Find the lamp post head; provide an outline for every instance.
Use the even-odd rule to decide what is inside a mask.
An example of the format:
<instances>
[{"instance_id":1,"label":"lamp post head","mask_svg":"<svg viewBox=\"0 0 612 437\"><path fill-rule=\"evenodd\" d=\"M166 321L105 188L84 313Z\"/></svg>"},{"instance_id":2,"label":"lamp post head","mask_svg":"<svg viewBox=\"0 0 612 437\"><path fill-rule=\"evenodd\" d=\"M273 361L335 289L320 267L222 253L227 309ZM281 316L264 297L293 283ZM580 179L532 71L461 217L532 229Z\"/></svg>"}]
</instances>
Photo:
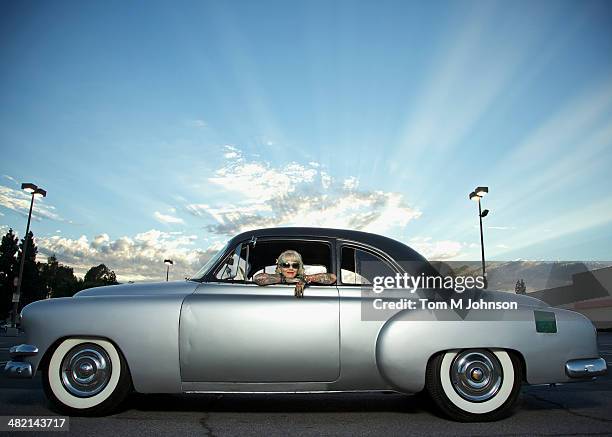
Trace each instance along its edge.
<instances>
[{"instance_id":1,"label":"lamp post head","mask_svg":"<svg viewBox=\"0 0 612 437\"><path fill-rule=\"evenodd\" d=\"M469 199L475 201L477 201L481 198L475 192L471 192L469 195Z\"/></svg>"},{"instance_id":2,"label":"lamp post head","mask_svg":"<svg viewBox=\"0 0 612 437\"><path fill-rule=\"evenodd\" d=\"M488 215L489 211L490 210L487 209L483 210L480 216L484 218L485 217Z\"/></svg>"},{"instance_id":3,"label":"lamp post head","mask_svg":"<svg viewBox=\"0 0 612 437\"><path fill-rule=\"evenodd\" d=\"M173 265L173 261L169 259L165 259L164 262L164 264L169 265L167 266Z\"/></svg>"},{"instance_id":4,"label":"lamp post head","mask_svg":"<svg viewBox=\"0 0 612 437\"><path fill-rule=\"evenodd\" d=\"M30 194L35 193L38 188L35 184L31 183L22 183L21 186L21 188Z\"/></svg>"},{"instance_id":5,"label":"lamp post head","mask_svg":"<svg viewBox=\"0 0 612 437\"><path fill-rule=\"evenodd\" d=\"M477 187L475 190L475 194L479 196L479 197L483 197L484 195L488 193L488 187Z\"/></svg>"},{"instance_id":6,"label":"lamp post head","mask_svg":"<svg viewBox=\"0 0 612 437\"><path fill-rule=\"evenodd\" d=\"M33 193L35 196L46 197L47 191L41 188L37 188Z\"/></svg>"}]
</instances>

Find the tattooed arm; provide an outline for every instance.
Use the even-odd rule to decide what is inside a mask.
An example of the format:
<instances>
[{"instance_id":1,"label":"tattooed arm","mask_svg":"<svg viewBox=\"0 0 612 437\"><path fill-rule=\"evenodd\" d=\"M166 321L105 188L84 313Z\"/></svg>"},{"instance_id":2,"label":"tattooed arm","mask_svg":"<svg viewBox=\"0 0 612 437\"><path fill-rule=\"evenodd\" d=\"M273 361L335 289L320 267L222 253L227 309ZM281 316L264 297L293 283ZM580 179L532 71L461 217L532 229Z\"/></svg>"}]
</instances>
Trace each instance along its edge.
<instances>
[{"instance_id":1,"label":"tattooed arm","mask_svg":"<svg viewBox=\"0 0 612 437\"><path fill-rule=\"evenodd\" d=\"M256 284L262 286L268 285L279 284L283 282L281 274L274 274L263 273L256 275L253 279Z\"/></svg>"},{"instance_id":2,"label":"tattooed arm","mask_svg":"<svg viewBox=\"0 0 612 437\"><path fill-rule=\"evenodd\" d=\"M336 275L324 273L306 276L303 278L294 278L284 281L282 275L278 274L272 274L262 273L255 276L253 279L255 283L261 286L285 283L295 283L295 288L294 293L295 297L300 298L304 297L304 289L307 283L314 282L322 284L333 284L336 280Z\"/></svg>"},{"instance_id":3,"label":"tattooed arm","mask_svg":"<svg viewBox=\"0 0 612 437\"><path fill-rule=\"evenodd\" d=\"M319 274L307 275L306 278L307 283L315 283L325 285L335 284L336 280L336 275L332 273L317 273Z\"/></svg>"},{"instance_id":4,"label":"tattooed arm","mask_svg":"<svg viewBox=\"0 0 612 437\"><path fill-rule=\"evenodd\" d=\"M284 280L281 274L272 274L263 273L256 275L253 279L255 283L261 286L277 284L286 283L295 283L294 295L299 298L303 297L306 281L301 278L295 278L288 280Z\"/></svg>"}]
</instances>

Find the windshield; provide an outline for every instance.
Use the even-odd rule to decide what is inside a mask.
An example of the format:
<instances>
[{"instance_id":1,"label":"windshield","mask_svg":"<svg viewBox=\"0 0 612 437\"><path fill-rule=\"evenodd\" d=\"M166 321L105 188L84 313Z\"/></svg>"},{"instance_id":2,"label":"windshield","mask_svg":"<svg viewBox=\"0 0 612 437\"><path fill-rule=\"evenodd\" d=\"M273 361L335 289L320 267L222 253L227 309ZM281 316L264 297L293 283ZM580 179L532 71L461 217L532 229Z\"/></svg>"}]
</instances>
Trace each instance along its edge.
<instances>
[{"instance_id":1,"label":"windshield","mask_svg":"<svg viewBox=\"0 0 612 437\"><path fill-rule=\"evenodd\" d=\"M224 247L217 252L214 256L210 258L200 270L189 279L197 281L202 279L208 272L219 260L228 248L229 242L224 245Z\"/></svg>"}]
</instances>

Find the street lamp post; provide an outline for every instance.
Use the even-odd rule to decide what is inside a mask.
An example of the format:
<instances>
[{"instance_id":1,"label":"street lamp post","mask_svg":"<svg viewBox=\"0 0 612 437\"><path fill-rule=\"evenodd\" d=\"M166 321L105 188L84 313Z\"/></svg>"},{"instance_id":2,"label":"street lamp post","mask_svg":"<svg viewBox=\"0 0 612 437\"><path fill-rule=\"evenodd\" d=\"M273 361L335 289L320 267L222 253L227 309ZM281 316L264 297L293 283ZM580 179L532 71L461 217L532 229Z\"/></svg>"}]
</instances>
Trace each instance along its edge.
<instances>
[{"instance_id":1,"label":"street lamp post","mask_svg":"<svg viewBox=\"0 0 612 437\"><path fill-rule=\"evenodd\" d=\"M483 236L483 232L482 219L488 215L489 210L485 209L484 212L481 208L481 200L484 195L488 193L488 187L477 187L474 191L469 194L469 199L473 200L478 202L478 210L480 229L481 254L482 268L482 272L484 280L485 288L487 288L487 280L485 266L484 241Z\"/></svg>"},{"instance_id":2,"label":"street lamp post","mask_svg":"<svg viewBox=\"0 0 612 437\"><path fill-rule=\"evenodd\" d=\"M169 278L169 271L170 265L173 265L173 261L169 259L165 259L164 261L164 265L165 263L167 267L166 281L168 282Z\"/></svg>"},{"instance_id":3,"label":"street lamp post","mask_svg":"<svg viewBox=\"0 0 612 437\"><path fill-rule=\"evenodd\" d=\"M31 194L31 199L25 236L23 246L18 279L17 284L17 288L12 300L13 302L12 326L16 328L16 322L20 298L25 260L28 244L28 238L35 195L36 196L46 197L46 191L32 183L22 183L21 188Z\"/></svg>"}]
</instances>

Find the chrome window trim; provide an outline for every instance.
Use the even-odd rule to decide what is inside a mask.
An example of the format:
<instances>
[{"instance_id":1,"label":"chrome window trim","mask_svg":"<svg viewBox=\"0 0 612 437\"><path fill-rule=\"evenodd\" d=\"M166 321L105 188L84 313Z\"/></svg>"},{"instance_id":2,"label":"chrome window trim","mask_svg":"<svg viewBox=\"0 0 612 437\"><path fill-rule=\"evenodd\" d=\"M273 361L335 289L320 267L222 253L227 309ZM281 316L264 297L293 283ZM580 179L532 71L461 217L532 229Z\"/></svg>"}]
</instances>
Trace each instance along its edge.
<instances>
[{"instance_id":1,"label":"chrome window trim","mask_svg":"<svg viewBox=\"0 0 612 437\"><path fill-rule=\"evenodd\" d=\"M334 257L335 251L335 239L323 237L318 238L316 237L287 237L276 236L272 237L257 237L255 242L259 244L271 241L295 241L319 243L327 245L329 249L329 265L330 269L329 273L333 273L335 269L336 265ZM215 277L222 267L226 260L235 253L235 249L238 245L249 244L253 241L253 237L249 237L239 242L234 246L228 248L228 251L210 271L210 273L205 276L201 282L220 284L224 283L231 284L254 284L254 281L240 280L221 280ZM246 260L247 266L251 264L248 259Z\"/></svg>"},{"instance_id":2,"label":"chrome window trim","mask_svg":"<svg viewBox=\"0 0 612 437\"><path fill-rule=\"evenodd\" d=\"M337 250L336 248L337 264L336 269L338 273L337 287L352 287L365 285L367 284L349 284L341 282L341 276L342 248L347 247L352 248L368 252L380 258L393 270L397 273L405 273L404 269L390 256L385 252L373 246L363 243L350 240L338 239L336 240Z\"/></svg>"}]
</instances>

